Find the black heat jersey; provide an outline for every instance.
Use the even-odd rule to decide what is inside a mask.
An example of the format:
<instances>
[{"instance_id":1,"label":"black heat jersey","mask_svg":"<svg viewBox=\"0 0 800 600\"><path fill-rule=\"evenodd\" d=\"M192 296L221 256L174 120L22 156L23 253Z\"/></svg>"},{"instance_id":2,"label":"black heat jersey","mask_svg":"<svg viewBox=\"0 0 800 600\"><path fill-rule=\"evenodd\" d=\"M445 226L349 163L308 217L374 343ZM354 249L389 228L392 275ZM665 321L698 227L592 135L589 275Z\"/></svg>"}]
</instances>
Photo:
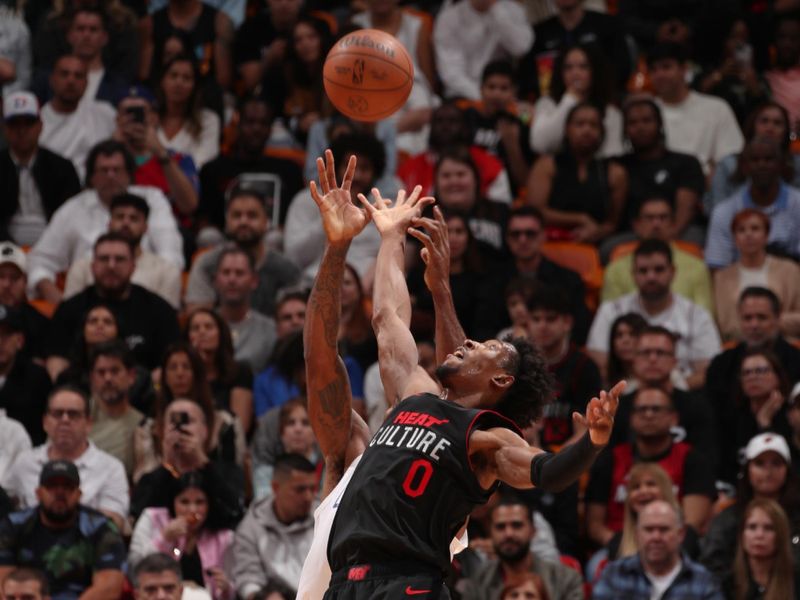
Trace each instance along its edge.
<instances>
[{"instance_id":1,"label":"black heat jersey","mask_svg":"<svg viewBox=\"0 0 800 600\"><path fill-rule=\"evenodd\" d=\"M469 465L468 440L472 430L502 427L519 432L513 422L492 411L468 409L429 393L407 397L395 407L370 442L339 504L329 537L328 556L332 571L359 564L399 561L420 561L444 572L450 564L449 545L474 507L487 501L494 489L483 490Z\"/></svg>"}]
</instances>

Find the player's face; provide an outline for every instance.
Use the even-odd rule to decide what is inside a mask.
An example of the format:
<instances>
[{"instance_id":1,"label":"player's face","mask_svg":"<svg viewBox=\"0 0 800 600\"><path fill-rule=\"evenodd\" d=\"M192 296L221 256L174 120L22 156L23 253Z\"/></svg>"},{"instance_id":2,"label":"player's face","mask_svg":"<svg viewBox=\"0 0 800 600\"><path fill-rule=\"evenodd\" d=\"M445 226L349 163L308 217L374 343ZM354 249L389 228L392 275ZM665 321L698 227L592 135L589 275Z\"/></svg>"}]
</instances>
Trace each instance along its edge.
<instances>
[{"instance_id":1,"label":"player's face","mask_svg":"<svg viewBox=\"0 0 800 600\"><path fill-rule=\"evenodd\" d=\"M562 74L564 81L565 89L572 90L584 94L590 89L592 75L589 60L583 50L579 49L573 49L567 55L564 60L562 68Z\"/></svg>"},{"instance_id":2,"label":"player's face","mask_svg":"<svg viewBox=\"0 0 800 600\"><path fill-rule=\"evenodd\" d=\"M638 393L633 404L631 416L631 429L638 437L646 440L670 435L670 430L677 422L675 413L666 394L658 389L647 389Z\"/></svg>"},{"instance_id":3,"label":"player's face","mask_svg":"<svg viewBox=\"0 0 800 600\"><path fill-rule=\"evenodd\" d=\"M116 338L118 334L117 324L114 315L105 307L96 307L88 313L84 327L84 337L87 344L90 345L110 340Z\"/></svg>"},{"instance_id":4,"label":"player's face","mask_svg":"<svg viewBox=\"0 0 800 600\"><path fill-rule=\"evenodd\" d=\"M651 200L642 206L633 224L633 228L638 237L642 239L648 239L653 238L668 241L673 223L671 206L665 201L657 201Z\"/></svg>"},{"instance_id":5,"label":"player's face","mask_svg":"<svg viewBox=\"0 0 800 600\"><path fill-rule=\"evenodd\" d=\"M457 260L463 257L467 249L469 238L469 233L467 227L467 223L460 217L451 217L447 219L448 239L450 250L451 260Z\"/></svg>"},{"instance_id":6,"label":"player's face","mask_svg":"<svg viewBox=\"0 0 800 600\"><path fill-rule=\"evenodd\" d=\"M511 78L506 75L496 74L488 77L481 85L481 97L486 109L489 113L493 113L507 109L515 100L514 86Z\"/></svg>"},{"instance_id":7,"label":"player's face","mask_svg":"<svg viewBox=\"0 0 800 600\"><path fill-rule=\"evenodd\" d=\"M626 323L620 323L615 331L612 342L614 354L624 363L630 363L634 360L636 353L636 348L638 336L636 336L632 327Z\"/></svg>"},{"instance_id":8,"label":"player's face","mask_svg":"<svg viewBox=\"0 0 800 600\"><path fill-rule=\"evenodd\" d=\"M111 213L109 224L109 230L123 235L138 245L147 228L147 220L143 214L135 208L131 206L117 206Z\"/></svg>"},{"instance_id":9,"label":"player's face","mask_svg":"<svg viewBox=\"0 0 800 600\"><path fill-rule=\"evenodd\" d=\"M755 558L768 559L774 556L776 552L776 531L775 526L767 513L762 508L754 508L746 520L742 534L742 544L744 552L748 557Z\"/></svg>"},{"instance_id":10,"label":"player's face","mask_svg":"<svg viewBox=\"0 0 800 600\"><path fill-rule=\"evenodd\" d=\"M742 363L740 367L740 378L742 390L745 396L749 399L762 399L766 397L773 391L779 389L779 379L768 359L762 355L754 355L746 358Z\"/></svg>"},{"instance_id":11,"label":"player's face","mask_svg":"<svg viewBox=\"0 0 800 600\"><path fill-rule=\"evenodd\" d=\"M625 135L630 141L634 149L645 149L650 148L659 141L659 130L658 121L652 106L645 104L637 104L632 106L626 111L625 122Z\"/></svg>"},{"instance_id":12,"label":"player's face","mask_svg":"<svg viewBox=\"0 0 800 600\"><path fill-rule=\"evenodd\" d=\"M127 243L116 241L109 241L99 245L94 252L92 263L92 271L97 287L107 292L119 293L125 289L129 284L135 268L134 256L130 247Z\"/></svg>"},{"instance_id":13,"label":"player's face","mask_svg":"<svg viewBox=\"0 0 800 600\"><path fill-rule=\"evenodd\" d=\"M780 323L778 315L774 313L768 298L754 297L748 297L739 304L739 317L742 336L747 345L751 347L759 347L772 341L778 336Z\"/></svg>"},{"instance_id":14,"label":"player's face","mask_svg":"<svg viewBox=\"0 0 800 600\"><path fill-rule=\"evenodd\" d=\"M306 303L299 299L290 299L282 303L276 311L275 319L276 321L276 331L278 338L282 338L291 333L299 330L303 328L306 314Z\"/></svg>"},{"instance_id":15,"label":"player's face","mask_svg":"<svg viewBox=\"0 0 800 600\"><path fill-rule=\"evenodd\" d=\"M556 313L555 311L537 309L530 312L530 319L528 328L533 342L539 347L547 352L553 351L559 348L569 337L572 324L572 320L570 316Z\"/></svg>"},{"instance_id":16,"label":"player's face","mask_svg":"<svg viewBox=\"0 0 800 600\"><path fill-rule=\"evenodd\" d=\"M11 579L6 579L3 585L1 594L2 600L46 600L42 594L41 585L38 581L31 579L23 581L15 581Z\"/></svg>"},{"instance_id":17,"label":"player's face","mask_svg":"<svg viewBox=\"0 0 800 600\"><path fill-rule=\"evenodd\" d=\"M36 495L43 512L50 520L62 523L70 520L74 515L77 509L81 494L80 487L73 482L62 478L55 478L36 488Z\"/></svg>"},{"instance_id":18,"label":"player's face","mask_svg":"<svg viewBox=\"0 0 800 600\"><path fill-rule=\"evenodd\" d=\"M675 59L664 59L656 61L650 68L649 71L654 90L657 96L670 98L685 86L685 67Z\"/></svg>"},{"instance_id":19,"label":"player's face","mask_svg":"<svg viewBox=\"0 0 800 600\"><path fill-rule=\"evenodd\" d=\"M750 146L746 153L746 158L747 171L753 184L759 187L764 187L772 185L780 179L782 164L781 157L777 147L773 144L756 142Z\"/></svg>"},{"instance_id":20,"label":"player's face","mask_svg":"<svg viewBox=\"0 0 800 600\"><path fill-rule=\"evenodd\" d=\"M173 103L183 103L188 102L194 89L195 83L194 72L190 62L180 60L171 64L169 68L164 74L161 81L161 87L167 101Z\"/></svg>"},{"instance_id":21,"label":"player's face","mask_svg":"<svg viewBox=\"0 0 800 600\"><path fill-rule=\"evenodd\" d=\"M174 504L175 517L183 517L186 521L188 526L192 531L201 528L207 517L209 508L207 496L203 490L196 488L187 488L175 497Z\"/></svg>"},{"instance_id":22,"label":"player's face","mask_svg":"<svg viewBox=\"0 0 800 600\"><path fill-rule=\"evenodd\" d=\"M226 232L229 237L242 247L250 247L260 242L267 231L269 223L265 209L262 203L258 198L250 196L240 196L231 202L226 213Z\"/></svg>"},{"instance_id":23,"label":"player's face","mask_svg":"<svg viewBox=\"0 0 800 600\"><path fill-rule=\"evenodd\" d=\"M670 263L667 256L661 253L652 254L635 257L633 263L633 278L640 295L646 300L659 300L669 293L674 273L674 267Z\"/></svg>"},{"instance_id":24,"label":"player's face","mask_svg":"<svg viewBox=\"0 0 800 600\"><path fill-rule=\"evenodd\" d=\"M509 221L506 235L506 239L510 252L516 259L525 260L530 260L539 254L544 238L542 234L542 225L536 217L528 216L514 216Z\"/></svg>"},{"instance_id":25,"label":"player's face","mask_svg":"<svg viewBox=\"0 0 800 600\"><path fill-rule=\"evenodd\" d=\"M601 145L603 133L602 124L602 120L597 109L587 106L575 111L566 126L565 132L569 147L575 152L582 153L586 153L595 152Z\"/></svg>"},{"instance_id":26,"label":"player's face","mask_svg":"<svg viewBox=\"0 0 800 600\"><path fill-rule=\"evenodd\" d=\"M48 409L43 421L43 427L50 441L58 447L74 448L85 442L91 428L91 422L86 412L86 405L80 396L67 390L58 393L50 399Z\"/></svg>"},{"instance_id":27,"label":"player's face","mask_svg":"<svg viewBox=\"0 0 800 600\"><path fill-rule=\"evenodd\" d=\"M186 397L191 395L194 377L189 358L185 352L175 352L167 360L164 371L164 380L166 385L172 393L173 397Z\"/></svg>"},{"instance_id":28,"label":"player's face","mask_svg":"<svg viewBox=\"0 0 800 600\"><path fill-rule=\"evenodd\" d=\"M193 347L200 353L215 353L219 347L219 339L220 333L216 322L211 315L203 311L195 313L189 322L188 331L188 338Z\"/></svg>"},{"instance_id":29,"label":"player's face","mask_svg":"<svg viewBox=\"0 0 800 600\"><path fill-rule=\"evenodd\" d=\"M51 76L50 81L54 96L69 104L73 104L78 102L84 94L88 82L87 67L81 60L76 57L68 56L62 58L56 63Z\"/></svg>"},{"instance_id":30,"label":"player's face","mask_svg":"<svg viewBox=\"0 0 800 600\"><path fill-rule=\"evenodd\" d=\"M783 143L786 133L786 129L787 125L782 111L776 107L767 107L760 112L756 118L754 124L754 137L765 137L778 143Z\"/></svg>"},{"instance_id":31,"label":"player's face","mask_svg":"<svg viewBox=\"0 0 800 600\"><path fill-rule=\"evenodd\" d=\"M773 451L766 451L748 462L747 471L749 480L754 492L757 496L777 499L787 480L787 464L781 456Z\"/></svg>"},{"instance_id":32,"label":"player's face","mask_svg":"<svg viewBox=\"0 0 800 600\"><path fill-rule=\"evenodd\" d=\"M321 40L319 35L315 29L307 23L298 23L295 27L293 34L293 42L295 51L300 61L306 64L311 64L319 60L321 52Z\"/></svg>"},{"instance_id":33,"label":"player's face","mask_svg":"<svg viewBox=\"0 0 800 600\"><path fill-rule=\"evenodd\" d=\"M218 266L215 278L215 287L222 302L231 303L241 303L246 301L257 286L257 280L246 255L239 253L226 255Z\"/></svg>"},{"instance_id":34,"label":"player's face","mask_svg":"<svg viewBox=\"0 0 800 600\"><path fill-rule=\"evenodd\" d=\"M643 562L648 565L661 565L668 564L680 551L680 545L683 540L683 529L680 525L674 512L663 502L655 502L646 507L639 516L636 533L637 540Z\"/></svg>"},{"instance_id":35,"label":"player's face","mask_svg":"<svg viewBox=\"0 0 800 600\"><path fill-rule=\"evenodd\" d=\"M182 597L183 587L178 575L172 571L165 571L158 573L141 573L138 577L138 584L135 590L135 596L136 600L178 600Z\"/></svg>"},{"instance_id":36,"label":"player's face","mask_svg":"<svg viewBox=\"0 0 800 600\"><path fill-rule=\"evenodd\" d=\"M281 439L285 452L290 453L297 453L303 455L307 454L313 445L314 439L313 431L311 427L308 412L303 406L295 406L291 411L282 426Z\"/></svg>"},{"instance_id":37,"label":"player's face","mask_svg":"<svg viewBox=\"0 0 800 600\"><path fill-rule=\"evenodd\" d=\"M448 209L459 211L470 211L477 200L477 183L473 170L466 164L449 158L442 161L436 172L435 186L441 205Z\"/></svg>"},{"instance_id":38,"label":"player's face","mask_svg":"<svg viewBox=\"0 0 800 600\"><path fill-rule=\"evenodd\" d=\"M637 344L633 370L636 377L648 385L655 386L663 385L669 380L670 374L676 363L674 342L664 335L654 335L646 334L640 336Z\"/></svg>"},{"instance_id":39,"label":"player's face","mask_svg":"<svg viewBox=\"0 0 800 600\"><path fill-rule=\"evenodd\" d=\"M445 387L456 390L488 391L495 376L507 374L505 367L516 354L516 350L511 344L493 339L482 343L468 339L452 353L448 355L436 371L436 375Z\"/></svg>"},{"instance_id":40,"label":"player's face","mask_svg":"<svg viewBox=\"0 0 800 600\"><path fill-rule=\"evenodd\" d=\"M276 513L282 514L285 521L290 522L305 518L310 514L313 501L318 489L316 474L297 471L292 471L288 478L279 482L273 479L273 489L275 493Z\"/></svg>"},{"instance_id":41,"label":"player's face","mask_svg":"<svg viewBox=\"0 0 800 600\"><path fill-rule=\"evenodd\" d=\"M19 306L25 299L25 295L27 279L24 273L14 264L7 263L0 265L0 304L9 307Z\"/></svg>"},{"instance_id":42,"label":"player's face","mask_svg":"<svg viewBox=\"0 0 800 600\"><path fill-rule=\"evenodd\" d=\"M633 512L638 514L646 505L655 500L663 499L659 485L655 478L649 474L645 474L634 481L630 482L628 490L628 502Z\"/></svg>"},{"instance_id":43,"label":"player's face","mask_svg":"<svg viewBox=\"0 0 800 600\"><path fill-rule=\"evenodd\" d=\"M501 559L513 562L519 560L528 554L530 542L533 536L534 530L527 507L521 505L504 505L496 507L492 514L491 525L491 539L496 552Z\"/></svg>"}]
</instances>

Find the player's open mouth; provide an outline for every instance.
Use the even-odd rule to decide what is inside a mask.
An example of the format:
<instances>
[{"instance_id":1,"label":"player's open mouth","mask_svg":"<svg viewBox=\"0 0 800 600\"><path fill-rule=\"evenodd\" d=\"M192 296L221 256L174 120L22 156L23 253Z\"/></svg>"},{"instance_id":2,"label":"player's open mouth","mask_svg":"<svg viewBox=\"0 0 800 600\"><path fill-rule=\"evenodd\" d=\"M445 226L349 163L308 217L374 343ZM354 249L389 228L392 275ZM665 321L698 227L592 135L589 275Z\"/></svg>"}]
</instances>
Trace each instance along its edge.
<instances>
[{"instance_id":1,"label":"player's open mouth","mask_svg":"<svg viewBox=\"0 0 800 600\"><path fill-rule=\"evenodd\" d=\"M463 359L465 355L465 351L463 347L459 347L451 354L457 358L462 359Z\"/></svg>"}]
</instances>

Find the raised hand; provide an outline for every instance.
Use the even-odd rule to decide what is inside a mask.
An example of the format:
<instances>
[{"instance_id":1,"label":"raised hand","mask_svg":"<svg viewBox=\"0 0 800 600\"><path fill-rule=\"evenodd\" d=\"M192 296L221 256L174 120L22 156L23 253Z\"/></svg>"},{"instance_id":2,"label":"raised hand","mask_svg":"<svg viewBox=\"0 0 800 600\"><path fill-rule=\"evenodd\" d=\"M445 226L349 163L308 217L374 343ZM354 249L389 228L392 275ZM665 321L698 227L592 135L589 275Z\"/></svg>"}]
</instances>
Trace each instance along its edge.
<instances>
[{"instance_id":1,"label":"raised hand","mask_svg":"<svg viewBox=\"0 0 800 600\"><path fill-rule=\"evenodd\" d=\"M320 184L319 189L314 181L310 181L310 192L319 209L328 243L332 245L349 243L354 237L360 233L369 221L369 213L353 203L350 191L352 181L356 165L356 156L351 156L344 175L341 187L337 185L336 179L334 157L330 150L325 150L325 161L321 158L316 159Z\"/></svg>"},{"instance_id":2,"label":"raised hand","mask_svg":"<svg viewBox=\"0 0 800 600\"><path fill-rule=\"evenodd\" d=\"M393 234L398 234L404 237L413 220L419 217L426 206L435 202L434 198L429 196L421 197L422 186L416 186L408 197L405 190L400 190L394 203L382 197L377 187L372 189L372 194L375 200L373 205L362 193L357 196L374 222L382 237Z\"/></svg>"},{"instance_id":3,"label":"raised hand","mask_svg":"<svg viewBox=\"0 0 800 600\"><path fill-rule=\"evenodd\" d=\"M619 397L623 394L626 387L626 381L620 381L609 392L601 391L598 397L593 398L588 404L585 417L579 413L573 413L573 418L576 423L584 426L588 429L591 441L594 445L603 446L609 442L619 402Z\"/></svg>"},{"instance_id":4,"label":"raised hand","mask_svg":"<svg viewBox=\"0 0 800 600\"><path fill-rule=\"evenodd\" d=\"M427 287L433 292L436 287L449 282L450 260L450 250L447 225L439 207L434 207L434 218L420 217L413 219L411 223L413 227L422 227L424 231L412 228L408 229L408 233L424 245L419 254L426 266L424 277Z\"/></svg>"}]
</instances>

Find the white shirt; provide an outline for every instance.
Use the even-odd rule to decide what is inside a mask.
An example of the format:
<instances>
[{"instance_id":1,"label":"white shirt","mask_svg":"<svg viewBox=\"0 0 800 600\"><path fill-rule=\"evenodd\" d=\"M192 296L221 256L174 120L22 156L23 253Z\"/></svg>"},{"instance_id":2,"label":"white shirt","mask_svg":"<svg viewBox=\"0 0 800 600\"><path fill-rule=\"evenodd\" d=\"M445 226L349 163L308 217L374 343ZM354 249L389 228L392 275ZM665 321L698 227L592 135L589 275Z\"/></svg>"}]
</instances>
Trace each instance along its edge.
<instances>
[{"instance_id":1,"label":"white shirt","mask_svg":"<svg viewBox=\"0 0 800 600\"><path fill-rule=\"evenodd\" d=\"M97 93L105 73L105 69L102 67L97 70L89 71L87 87L81 100L81 102L89 102L96 99Z\"/></svg>"},{"instance_id":2,"label":"white shirt","mask_svg":"<svg viewBox=\"0 0 800 600\"><path fill-rule=\"evenodd\" d=\"M56 274L66 270L77 260L91 254L95 240L107 231L110 214L107 206L103 204L94 189L87 189L68 200L55 212L41 237L28 256L28 272L29 294L35 295L35 284L44 279L55 280ZM128 192L141 196L147 201L150 211L147 231L141 242L142 249L150 251L169 261L179 269L183 268L184 262L181 237L169 203L161 191L156 188L143 186L129 186Z\"/></svg>"},{"instance_id":3,"label":"white shirt","mask_svg":"<svg viewBox=\"0 0 800 600\"><path fill-rule=\"evenodd\" d=\"M201 116L201 128L196 138L189 131L186 124L169 140L160 125L157 130L157 136L161 144L168 149L181 154L191 156L194 162L198 172L205 163L213 159L219 154L220 140L220 121L217 114L207 109L202 109Z\"/></svg>"},{"instance_id":4,"label":"white shirt","mask_svg":"<svg viewBox=\"0 0 800 600\"><path fill-rule=\"evenodd\" d=\"M699 160L706 174L710 173L712 167L729 154L738 154L744 146L744 139L733 111L725 101L712 96L690 91L685 100L679 104L667 104L657 99L662 112L668 149L693 155Z\"/></svg>"},{"instance_id":5,"label":"white shirt","mask_svg":"<svg viewBox=\"0 0 800 600\"><path fill-rule=\"evenodd\" d=\"M0 444L0 480L1 482L15 461L18 455L25 451L30 450L32 446L29 436L22 424L15 420L8 418L4 409L0 409L0 439L2 439L2 444Z\"/></svg>"},{"instance_id":6,"label":"white shirt","mask_svg":"<svg viewBox=\"0 0 800 600\"><path fill-rule=\"evenodd\" d=\"M40 193L33 177L32 170L36 160L36 154L32 157L27 165L22 166L11 151L10 156L18 170L19 183L18 208L17 212L12 216L8 226L11 237L20 245L32 246L37 242L47 225L46 215L44 210Z\"/></svg>"},{"instance_id":7,"label":"white shirt","mask_svg":"<svg viewBox=\"0 0 800 600\"><path fill-rule=\"evenodd\" d=\"M109 511L126 517L129 509L129 487L124 467L121 461L96 447L90 440L87 448L81 456L74 461L80 476L81 504L97 510ZM33 507L39 503L35 491L39 484L39 478L42 468L49 460L48 453L49 443L45 443L20 454L2 481L2 485L9 495L18 499L21 508Z\"/></svg>"},{"instance_id":8,"label":"white shirt","mask_svg":"<svg viewBox=\"0 0 800 600\"><path fill-rule=\"evenodd\" d=\"M651 591L650 600L661 600L663 595L675 580L679 574L682 566L682 561L678 560L674 568L664 575L658 576L645 571L645 574L652 586Z\"/></svg>"},{"instance_id":9,"label":"white shirt","mask_svg":"<svg viewBox=\"0 0 800 600\"><path fill-rule=\"evenodd\" d=\"M678 337L676 351L679 369L685 376L692 372L691 362L701 360L709 360L721 351L720 337L713 319L707 310L678 294L672 293L673 303L664 311L656 315L649 315L641 305L638 292L634 292L610 301L603 302L599 308L588 335L587 348L594 351L608 353L609 337L611 325L618 316L631 312L639 314L651 325L657 325L665 327Z\"/></svg>"},{"instance_id":10,"label":"white shirt","mask_svg":"<svg viewBox=\"0 0 800 600\"><path fill-rule=\"evenodd\" d=\"M39 141L40 145L72 161L82 181L85 175L85 163L91 149L98 143L111 137L116 127L116 110L107 102L99 102L90 98L81 101L73 113L59 113L54 110L50 101L41 108L41 117L43 128Z\"/></svg>"},{"instance_id":11,"label":"white shirt","mask_svg":"<svg viewBox=\"0 0 800 600\"><path fill-rule=\"evenodd\" d=\"M434 45L437 67L445 89L445 96L461 96L471 100L480 100L480 82L483 69L492 60L503 58L516 58L525 54L532 47L534 39L533 30L528 21L522 4L512 0L497 0L488 11L478 12L472 6L469 0L465 0L442 8L436 19L434 29Z\"/></svg>"}]
</instances>

